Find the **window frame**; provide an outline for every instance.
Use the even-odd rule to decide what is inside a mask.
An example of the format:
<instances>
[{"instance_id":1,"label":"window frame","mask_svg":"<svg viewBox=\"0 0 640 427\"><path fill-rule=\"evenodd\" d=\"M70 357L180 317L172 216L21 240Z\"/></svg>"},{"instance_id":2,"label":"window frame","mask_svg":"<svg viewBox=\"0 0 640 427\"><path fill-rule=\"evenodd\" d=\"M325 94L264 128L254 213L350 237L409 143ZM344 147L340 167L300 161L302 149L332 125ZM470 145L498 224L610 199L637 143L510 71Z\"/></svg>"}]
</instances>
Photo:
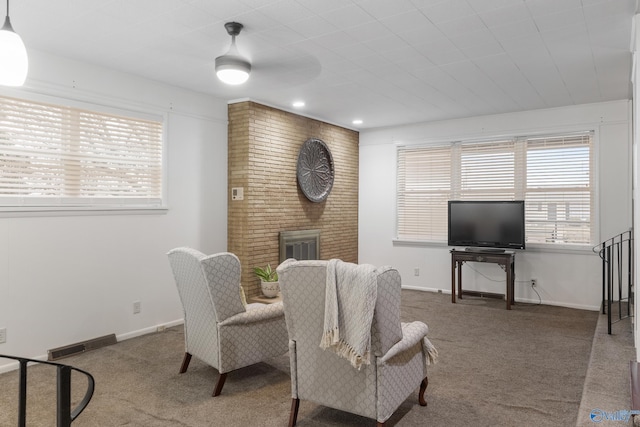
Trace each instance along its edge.
<instances>
[{"instance_id":1,"label":"window frame","mask_svg":"<svg viewBox=\"0 0 640 427\"><path fill-rule=\"evenodd\" d=\"M156 121L161 123L161 170L160 174L161 184L161 191L159 199L139 198L75 198L66 196L46 198L42 197L31 198L18 196L12 199L22 199L21 203L4 203L0 199L0 217L64 216L117 215L132 215L164 214L168 211L167 200L167 184L168 116L167 112L128 102L126 106L115 106L120 102L92 97L85 99L70 99L63 96L52 95L8 88L3 88L0 92L0 96L13 98L27 102L42 103L68 108L75 108L89 111L93 113L113 115L127 118Z\"/></svg>"},{"instance_id":2,"label":"window frame","mask_svg":"<svg viewBox=\"0 0 640 427\"><path fill-rule=\"evenodd\" d=\"M511 134L506 133L493 136L484 136L480 138L467 137L463 138L413 140L409 142L395 141L394 182L394 228L395 236L392 240L393 246L424 247L449 247L446 240L415 239L398 237L398 221L399 215L398 196L398 157L401 149L439 146L474 143L488 143L499 140L525 140L533 138L547 137L551 138L563 135L591 133L591 191L592 195L591 228L591 237L594 241L586 244L549 243L527 242L527 252L587 253L593 254L592 247L600 240L599 183L599 125L593 124L582 126L574 126L542 131L534 131Z\"/></svg>"}]
</instances>

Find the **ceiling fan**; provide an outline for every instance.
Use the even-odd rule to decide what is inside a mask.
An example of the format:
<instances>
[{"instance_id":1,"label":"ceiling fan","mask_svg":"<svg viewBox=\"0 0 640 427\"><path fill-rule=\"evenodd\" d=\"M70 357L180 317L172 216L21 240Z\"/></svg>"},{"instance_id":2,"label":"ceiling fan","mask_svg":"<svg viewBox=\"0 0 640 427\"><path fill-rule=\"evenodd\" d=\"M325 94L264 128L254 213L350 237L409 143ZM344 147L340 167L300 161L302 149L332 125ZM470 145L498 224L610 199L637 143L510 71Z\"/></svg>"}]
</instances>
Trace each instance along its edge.
<instances>
[{"instance_id":1,"label":"ceiling fan","mask_svg":"<svg viewBox=\"0 0 640 427\"><path fill-rule=\"evenodd\" d=\"M240 85L247 81L252 71L255 71L256 77L264 83L268 83L271 87L280 85L287 86L292 86L310 81L318 75L321 67L317 59L305 52L297 51L291 46L274 46L270 49L263 49L252 57L255 64L252 64L248 58L240 53L236 44L236 38L244 28L243 24L236 22L228 22L223 25L227 32L232 38L231 44L227 52L215 59L215 69L217 77L223 82L230 85Z\"/></svg>"},{"instance_id":2,"label":"ceiling fan","mask_svg":"<svg viewBox=\"0 0 640 427\"><path fill-rule=\"evenodd\" d=\"M239 53L236 44L236 36L239 35L244 25L236 22L227 22L225 25L227 32L232 38L231 46L225 54L220 56L215 59L215 68L217 77L226 84L233 85L238 85L247 81L251 70L251 63Z\"/></svg>"}]
</instances>

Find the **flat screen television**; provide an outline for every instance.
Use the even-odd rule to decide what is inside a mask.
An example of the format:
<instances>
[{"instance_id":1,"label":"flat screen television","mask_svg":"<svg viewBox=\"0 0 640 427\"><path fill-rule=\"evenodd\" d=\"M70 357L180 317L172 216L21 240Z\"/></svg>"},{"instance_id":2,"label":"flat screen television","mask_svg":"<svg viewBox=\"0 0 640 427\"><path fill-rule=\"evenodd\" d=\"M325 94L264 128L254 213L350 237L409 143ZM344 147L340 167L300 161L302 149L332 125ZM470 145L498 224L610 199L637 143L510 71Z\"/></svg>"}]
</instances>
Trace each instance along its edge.
<instances>
[{"instance_id":1,"label":"flat screen television","mask_svg":"<svg viewBox=\"0 0 640 427\"><path fill-rule=\"evenodd\" d=\"M450 200L448 204L448 246L464 246L474 248L493 248L497 250L512 249L525 249L525 208L524 201L472 201Z\"/></svg>"}]
</instances>

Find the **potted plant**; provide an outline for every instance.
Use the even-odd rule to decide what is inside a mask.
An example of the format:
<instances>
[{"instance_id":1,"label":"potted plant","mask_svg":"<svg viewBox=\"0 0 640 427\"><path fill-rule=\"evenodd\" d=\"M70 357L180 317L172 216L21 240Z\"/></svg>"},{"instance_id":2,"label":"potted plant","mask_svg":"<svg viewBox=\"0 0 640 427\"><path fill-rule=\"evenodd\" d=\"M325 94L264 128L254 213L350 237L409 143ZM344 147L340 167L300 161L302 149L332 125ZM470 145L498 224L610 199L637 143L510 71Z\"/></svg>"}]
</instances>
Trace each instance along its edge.
<instances>
[{"instance_id":1,"label":"potted plant","mask_svg":"<svg viewBox=\"0 0 640 427\"><path fill-rule=\"evenodd\" d=\"M273 298L277 296L279 292L279 285L277 272L268 264L265 268L259 267L254 267L254 272L261 280L261 287L262 293L266 296L264 297Z\"/></svg>"}]
</instances>

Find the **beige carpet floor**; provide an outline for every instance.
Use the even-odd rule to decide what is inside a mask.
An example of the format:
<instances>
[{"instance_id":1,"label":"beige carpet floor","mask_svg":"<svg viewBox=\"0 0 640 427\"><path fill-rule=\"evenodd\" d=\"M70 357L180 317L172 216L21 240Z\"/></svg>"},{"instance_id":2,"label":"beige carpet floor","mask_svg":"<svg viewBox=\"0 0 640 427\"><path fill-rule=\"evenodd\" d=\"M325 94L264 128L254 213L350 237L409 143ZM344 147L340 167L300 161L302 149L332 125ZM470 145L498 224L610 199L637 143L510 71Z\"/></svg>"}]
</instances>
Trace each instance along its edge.
<instances>
[{"instance_id":1,"label":"beige carpet floor","mask_svg":"<svg viewBox=\"0 0 640 427\"><path fill-rule=\"evenodd\" d=\"M408 398L388 422L390 426L575 426L577 419L599 313L551 306L516 304L512 311L505 310L504 302L490 299L467 298L453 305L449 295L403 290L402 316L404 321L423 320L430 326L430 338L439 351L439 362L430 369L426 408L419 406L416 393ZM221 396L212 399L211 394L218 372L195 359L186 374L178 374L183 354L183 335L181 327L174 327L60 361L91 372L96 378L96 392L92 402L72 426L143 426L147 427L184 426L286 426L291 402L288 355L283 356L229 374ZM29 369L28 427L55 426L55 373L48 367L37 365ZM375 421L302 401L298 418L298 426L375 426ZM17 426L17 371L0 375L0 426ZM77 401L84 385L83 380L74 376L74 394Z\"/></svg>"}]
</instances>

